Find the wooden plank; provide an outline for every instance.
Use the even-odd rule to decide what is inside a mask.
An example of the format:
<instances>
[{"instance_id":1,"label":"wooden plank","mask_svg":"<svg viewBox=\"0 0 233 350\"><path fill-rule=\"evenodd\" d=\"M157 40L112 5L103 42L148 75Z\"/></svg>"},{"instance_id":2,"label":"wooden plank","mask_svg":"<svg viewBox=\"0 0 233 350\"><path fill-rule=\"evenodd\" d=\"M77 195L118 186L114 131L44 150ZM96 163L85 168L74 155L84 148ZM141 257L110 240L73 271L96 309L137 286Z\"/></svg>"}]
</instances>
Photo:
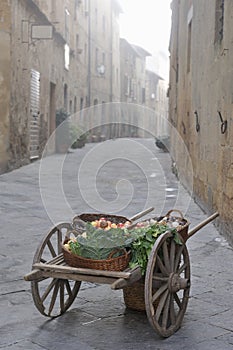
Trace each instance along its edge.
<instances>
[{"instance_id":1,"label":"wooden plank","mask_svg":"<svg viewBox=\"0 0 233 350\"><path fill-rule=\"evenodd\" d=\"M112 277L96 276L84 274L80 274L66 273L63 272L63 273L55 271L41 271L42 273L42 277L47 278L55 278L67 280L82 281L94 283L105 284L111 284L115 281L117 279Z\"/></svg>"},{"instance_id":2,"label":"wooden plank","mask_svg":"<svg viewBox=\"0 0 233 350\"><path fill-rule=\"evenodd\" d=\"M46 264L60 264L64 262L64 260L63 253L62 253L58 255L52 259L46 262Z\"/></svg>"},{"instance_id":3,"label":"wooden plank","mask_svg":"<svg viewBox=\"0 0 233 350\"><path fill-rule=\"evenodd\" d=\"M129 279L132 273L130 269L129 272L108 271L100 270L88 269L71 267L67 265L63 266L59 266L54 264L36 263L34 265L33 263L33 268L45 271L49 271L53 272L54 271L62 273L77 274L86 275L84 274L95 276L100 276L116 278L122 278Z\"/></svg>"},{"instance_id":4,"label":"wooden plank","mask_svg":"<svg viewBox=\"0 0 233 350\"><path fill-rule=\"evenodd\" d=\"M40 279L42 276L42 271L37 269L33 270L29 273L24 276L24 280L27 281L32 281L38 279Z\"/></svg>"},{"instance_id":5,"label":"wooden plank","mask_svg":"<svg viewBox=\"0 0 233 350\"><path fill-rule=\"evenodd\" d=\"M112 289L114 290L121 289L140 280L142 276L141 272L141 268L140 267L136 267L135 269L131 271L131 276L127 279L120 278L116 280L116 281L112 283L111 288Z\"/></svg>"}]
</instances>

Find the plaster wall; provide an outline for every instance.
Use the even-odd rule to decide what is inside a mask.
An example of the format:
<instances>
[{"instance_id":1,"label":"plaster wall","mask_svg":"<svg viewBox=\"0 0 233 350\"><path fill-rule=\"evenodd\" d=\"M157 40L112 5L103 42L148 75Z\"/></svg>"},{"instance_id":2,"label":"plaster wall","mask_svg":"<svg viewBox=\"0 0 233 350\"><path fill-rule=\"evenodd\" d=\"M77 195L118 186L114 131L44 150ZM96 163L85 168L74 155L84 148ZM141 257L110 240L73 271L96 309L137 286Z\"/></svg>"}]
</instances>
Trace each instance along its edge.
<instances>
[{"instance_id":1,"label":"plaster wall","mask_svg":"<svg viewBox=\"0 0 233 350\"><path fill-rule=\"evenodd\" d=\"M9 133L10 125L9 121L10 115L10 83L11 61L11 37L10 33L11 23L11 8L9 4L9 1L3 0L0 5L0 43L1 48L0 63L0 103L1 107L0 112L0 173L4 172L7 168L9 157L8 153L9 143Z\"/></svg>"},{"instance_id":2,"label":"plaster wall","mask_svg":"<svg viewBox=\"0 0 233 350\"><path fill-rule=\"evenodd\" d=\"M233 240L232 231L233 223L232 219L233 215L233 129L232 121L233 91L232 75L233 71L232 62L233 46L232 48L233 36L232 22L233 16L233 2L228 0L224 1L224 19L223 38L221 42L215 42L215 5L212 0L176 1L172 3L173 14L171 44L170 48L171 54L170 85L169 93L170 101L169 109L170 119L176 132L178 131L187 148L192 164L192 174L184 172L187 157L183 156L174 131L173 136L173 156L187 186L192 191L194 196L205 209L211 212L218 210L220 214L219 225L226 234ZM220 115L228 122L226 131L222 133Z\"/></svg>"}]
</instances>

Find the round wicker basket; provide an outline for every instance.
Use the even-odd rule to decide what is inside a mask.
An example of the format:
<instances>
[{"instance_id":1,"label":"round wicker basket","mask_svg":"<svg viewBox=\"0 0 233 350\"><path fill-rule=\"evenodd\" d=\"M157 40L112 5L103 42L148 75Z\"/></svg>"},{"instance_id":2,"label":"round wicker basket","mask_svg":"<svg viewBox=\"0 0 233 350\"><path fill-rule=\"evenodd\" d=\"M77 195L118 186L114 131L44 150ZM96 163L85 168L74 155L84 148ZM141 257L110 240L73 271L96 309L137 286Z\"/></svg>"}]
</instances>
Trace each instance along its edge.
<instances>
[{"instance_id":1,"label":"round wicker basket","mask_svg":"<svg viewBox=\"0 0 233 350\"><path fill-rule=\"evenodd\" d=\"M144 290L144 280L141 280L134 283L130 286L123 288L123 295L125 304L127 308L138 311L145 311L145 307Z\"/></svg>"},{"instance_id":2,"label":"round wicker basket","mask_svg":"<svg viewBox=\"0 0 233 350\"><path fill-rule=\"evenodd\" d=\"M177 231L184 241L185 241L185 243L188 238L188 231L190 223L185 219L181 211L176 209L171 209L173 210L168 211L166 215L155 219L158 221L163 220L165 217L169 219L172 218L179 220L181 224L177 227ZM174 213L175 212L179 215L174 215Z\"/></svg>"},{"instance_id":3,"label":"round wicker basket","mask_svg":"<svg viewBox=\"0 0 233 350\"><path fill-rule=\"evenodd\" d=\"M145 282L144 278L141 278L140 280L136 282L129 286L123 288L123 296L126 307L129 309L137 311L142 311L142 312L146 310L145 301ZM158 298L154 304L155 309L158 306L159 300ZM154 288L153 291L155 292Z\"/></svg>"},{"instance_id":4,"label":"round wicker basket","mask_svg":"<svg viewBox=\"0 0 233 350\"><path fill-rule=\"evenodd\" d=\"M131 222L129 219L123 216L119 216L115 215L100 213L82 213L84 214L77 215L73 218L73 222L74 222L79 219L80 219L85 222L91 222L97 220L98 220L103 217L107 220L111 221L111 222L116 224L120 223L124 223L127 221Z\"/></svg>"},{"instance_id":5,"label":"round wicker basket","mask_svg":"<svg viewBox=\"0 0 233 350\"><path fill-rule=\"evenodd\" d=\"M98 270L121 271L125 270L127 267L129 263L131 256L131 252L126 250L127 249L117 249L112 251L108 258L108 259L97 260L93 259L85 258L72 253L63 246L62 245L62 249L65 262L70 266L80 268L86 268ZM122 254L116 257L113 255L120 251L122 251Z\"/></svg>"}]
</instances>

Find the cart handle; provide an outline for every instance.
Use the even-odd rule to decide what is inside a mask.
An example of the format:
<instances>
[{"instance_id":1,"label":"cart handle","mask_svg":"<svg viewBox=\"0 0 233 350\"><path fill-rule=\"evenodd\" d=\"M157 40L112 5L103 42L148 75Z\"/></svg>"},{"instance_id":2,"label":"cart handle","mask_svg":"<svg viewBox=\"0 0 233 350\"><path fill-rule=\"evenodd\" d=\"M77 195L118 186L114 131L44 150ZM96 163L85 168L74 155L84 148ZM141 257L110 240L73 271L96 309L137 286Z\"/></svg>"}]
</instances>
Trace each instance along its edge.
<instances>
[{"instance_id":1,"label":"cart handle","mask_svg":"<svg viewBox=\"0 0 233 350\"><path fill-rule=\"evenodd\" d=\"M176 212L179 213L181 219L183 220L184 219L183 215L181 211L177 209L172 209L170 210L169 210L165 216L166 217L170 217L170 216L172 212Z\"/></svg>"},{"instance_id":2,"label":"cart handle","mask_svg":"<svg viewBox=\"0 0 233 350\"><path fill-rule=\"evenodd\" d=\"M188 238L190 238L192 236L199 230L210 222L214 220L214 219L220 215L218 214L220 213L216 212L209 217L200 223L192 229L190 230L188 234Z\"/></svg>"},{"instance_id":3,"label":"cart handle","mask_svg":"<svg viewBox=\"0 0 233 350\"><path fill-rule=\"evenodd\" d=\"M154 210L154 207L151 207L145 210L140 212L129 219L130 221L134 221L140 218L145 215Z\"/></svg>"}]
</instances>

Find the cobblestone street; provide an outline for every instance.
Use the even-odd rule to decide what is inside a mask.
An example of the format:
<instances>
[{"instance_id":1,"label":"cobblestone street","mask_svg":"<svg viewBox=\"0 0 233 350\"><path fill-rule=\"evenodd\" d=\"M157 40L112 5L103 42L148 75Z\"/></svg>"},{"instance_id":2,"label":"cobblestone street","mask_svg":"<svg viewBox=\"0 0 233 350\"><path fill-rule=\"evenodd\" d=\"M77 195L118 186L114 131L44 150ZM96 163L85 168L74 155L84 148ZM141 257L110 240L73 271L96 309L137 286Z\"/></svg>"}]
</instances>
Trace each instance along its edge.
<instances>
[{"instance_id":1,"label":"cobblestone street","mask_svg":"<svg viewBox=\"0 0 233 350\"><path fill-rule=\"evenodd\" d=\"M112 291L108 285L83 283L80 292L69 310L61 317L51 320L41 315L34 306L29 282L24 281L23 276L30 271L34 254L42 238L56 222L71 222L72 215L88 212L96 212L97 208L129 217L152 205L155 209L152 215L166 214L168 210L175 208L181 210L193 227L208 217L193 200L171 171L171 162L169 154L159 150L151 139L125 141L118 139L96 144L87 144L84 148L70 151L66 156L54 155L0 176L0 210L1 220L0 251L0 349L8 350L58 350L63 349L78 350L150 350L180 350L189 348L193 350L233 350L233 312L232 297L233 281L232 277L233 255L232 248L216 229L214 223L210 223L198 232L187 242L191 263L191 295L181 328L171 337L163 339L156 334L149 324L145 313L132 311L125 308L122 291ZM62 192L57 186L57 177L60 164L62 164ZM112 160L108 155L107 150L112 151ZM69 205L64 204L62 194ZM94 186L98 190L94 194Z\"/></svg>"}]
</instances>

